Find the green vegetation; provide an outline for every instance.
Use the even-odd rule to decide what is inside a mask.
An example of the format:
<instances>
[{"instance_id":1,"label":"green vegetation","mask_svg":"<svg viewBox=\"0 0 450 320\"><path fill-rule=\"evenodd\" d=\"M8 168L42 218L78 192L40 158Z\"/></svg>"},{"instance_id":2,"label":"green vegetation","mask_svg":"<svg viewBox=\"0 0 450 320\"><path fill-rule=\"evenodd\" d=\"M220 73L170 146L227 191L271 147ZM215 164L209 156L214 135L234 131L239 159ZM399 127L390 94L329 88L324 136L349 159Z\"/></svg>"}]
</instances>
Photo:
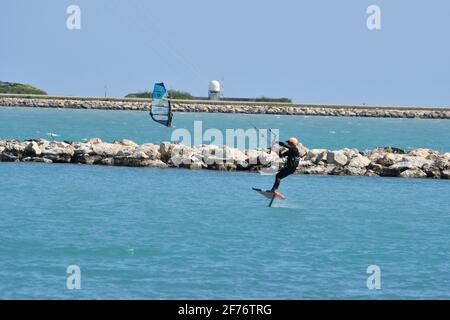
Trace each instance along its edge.
<instances>
[{"instance_id":1,"label":"green vegetation","mask_svg":"<svg viewBox=\"0 0 450 320\"><path fill-rule=\"evenodd\" d=\"M44 95L48 95L45 91L38 89L30 85L26 84L15 83L5 82L0 81L0 93L7 94L25 94Z\"/></svg>"},{"instance_id":2,"label":"green vegetation","mask_svg":"<svg viewBox=\"0 0 450 320\"><path fill-rule=\"evenodd\" d=\"M152 92L148 91L143 91L145 92L131 93L126 95L125 98L151 98Z\"/></svg>"},{"instance_id":3,"label":"green vegetation","mask_svg":"<svg viewBox=\"0 0 450 320\"><path fill-rule=\"evenodd\" d=\"M263 96L262 97L250 99L250 101L261 102L275 102L288 103L292 103L292 100L288 98L271 98Z\"/></svg>"},{"instance_id":4,"label":"green vegetation","mask_svg":"<svg viewBox=\"0 0 450 320\"><path fill-rule=\"evenodd\" d=\"M282 103L292 103L292 99L281 97L283 98L271 98L263 96L256 98L224 98L220 100L227 101L239 101L262 102L267 102L271 103L275 102ZM196 100L198 99L207 100L207 98L201 98L192 96L190 93L182 91L176 90L169 90L169 94L171 99L187 100ZM131 93L125 96L125 98L151 98L152 92L150 91L142 91L144 92Z\"/></svg>"},{"instance_id":5,"label":"green vegetation","mask_svg":"<svg viewBox=\"0 0 450 320\"><path fill-rule=\"evenodd\" d=\"M172 99L178 99L191 100L195 99L190 93L182 91L174 90L169 90L169 97ZM144 91L144 92L131 93L126 95L125 97L128 98L151 98L152 92L148 91Z\"/></svg>"},{"instance_id":6,"label":"green vegetation","mask_svg":"<svg viewBox=\"0 0 450 320\"><path fill-rule=\"evenodd\" d=\"M190 93L182 91L174 90L169 90L169 96L173 99L178 99L191 100L195 99Z\"/></svg>"}]
</instances>

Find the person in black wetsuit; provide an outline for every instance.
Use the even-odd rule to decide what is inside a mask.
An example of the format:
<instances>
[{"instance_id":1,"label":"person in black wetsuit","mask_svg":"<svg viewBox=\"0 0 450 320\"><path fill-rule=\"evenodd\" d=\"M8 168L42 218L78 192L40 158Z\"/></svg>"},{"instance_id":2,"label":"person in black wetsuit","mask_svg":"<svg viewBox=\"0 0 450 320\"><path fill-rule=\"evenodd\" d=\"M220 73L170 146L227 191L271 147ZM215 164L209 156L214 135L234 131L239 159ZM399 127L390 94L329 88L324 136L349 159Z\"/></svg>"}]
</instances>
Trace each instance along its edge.
<instances>
[{"instance_id":1,"label":"person in black wetsuit","mask_svg":"<svg viewBox=\"0 0 450 320\"><path fill-rule=\"evenodd\" d=\"M281 146L288 149L279 153L281 158L287 157L286 163L276 175L275 182L271 190L272 192L276 192L279 186L282 179L294 173L299 163L300 158L300 154L298 148L297 149L298 144L298 140L293 137L288 139L287 143L281 142L277 142Z\"/></svg>"}]
</instances>

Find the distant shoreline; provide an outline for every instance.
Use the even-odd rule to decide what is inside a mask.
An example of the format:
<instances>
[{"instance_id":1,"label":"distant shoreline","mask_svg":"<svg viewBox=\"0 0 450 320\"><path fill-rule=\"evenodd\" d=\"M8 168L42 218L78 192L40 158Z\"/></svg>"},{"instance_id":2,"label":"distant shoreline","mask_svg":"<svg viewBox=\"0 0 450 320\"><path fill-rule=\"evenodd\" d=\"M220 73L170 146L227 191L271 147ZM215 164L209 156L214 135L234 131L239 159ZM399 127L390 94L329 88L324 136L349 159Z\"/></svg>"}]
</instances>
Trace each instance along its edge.
<instances>
[{"instance_id":1,"label":"distant shoreline","mask_svg":"<svg viewBox=\"0 0 450 320\"><path fill-rule=\"evenodd\" d=\"M301 115L318 116L337 116L360 117L393 118L450 119L450 107L422 107L400 106L354 105L308 104L268 102L230 101L181 100L172 100L174 112L232 113L253 114ZM72 109L128 110L149 111L151 99L131 98L80 97L50 96L7 94L0 94L0 106L7 107L63 108Z\"/></svg>"}]
</instances>

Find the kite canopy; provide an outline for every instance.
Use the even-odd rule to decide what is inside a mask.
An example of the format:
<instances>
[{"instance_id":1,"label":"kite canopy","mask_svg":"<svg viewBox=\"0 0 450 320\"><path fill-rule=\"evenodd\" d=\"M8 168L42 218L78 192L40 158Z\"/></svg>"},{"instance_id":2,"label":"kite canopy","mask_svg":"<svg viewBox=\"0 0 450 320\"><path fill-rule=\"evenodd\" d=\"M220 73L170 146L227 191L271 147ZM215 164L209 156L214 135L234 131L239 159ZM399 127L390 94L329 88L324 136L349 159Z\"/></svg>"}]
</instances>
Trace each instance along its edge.
<instances>
[{"instance_id":1,"label":"kite canopy","mask_svg":"<svg viewBox=\"0 0 450 320\"><path fill-rule=\"evenodd\" d=\"M168 97L168 93L163 82L154 84L154 89L152 95L152 99L150 115L153 120L167 127L171 126L173 114L172 114L170 101Z\"/></svg>"}]
</instances>

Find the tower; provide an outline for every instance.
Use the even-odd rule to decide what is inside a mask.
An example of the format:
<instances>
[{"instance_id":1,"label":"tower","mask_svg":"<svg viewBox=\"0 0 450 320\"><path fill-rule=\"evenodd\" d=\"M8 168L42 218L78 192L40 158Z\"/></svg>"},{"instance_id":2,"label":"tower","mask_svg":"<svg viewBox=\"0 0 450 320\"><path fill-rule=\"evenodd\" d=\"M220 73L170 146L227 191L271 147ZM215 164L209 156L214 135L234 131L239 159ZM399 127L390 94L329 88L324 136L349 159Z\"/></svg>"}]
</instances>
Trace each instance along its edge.
<instances>
[{"instance_id":1,"label":"tower","mask_svg":"<svg viewBox=\"0 0 450 320\"><path fill-rule=\"evenodd\" d=\"M214 80L209 83L209 85L208 96L209 100L220 100L221 96L221 85L219 81L215 80Z\"/></svg>"}]
</instances>

